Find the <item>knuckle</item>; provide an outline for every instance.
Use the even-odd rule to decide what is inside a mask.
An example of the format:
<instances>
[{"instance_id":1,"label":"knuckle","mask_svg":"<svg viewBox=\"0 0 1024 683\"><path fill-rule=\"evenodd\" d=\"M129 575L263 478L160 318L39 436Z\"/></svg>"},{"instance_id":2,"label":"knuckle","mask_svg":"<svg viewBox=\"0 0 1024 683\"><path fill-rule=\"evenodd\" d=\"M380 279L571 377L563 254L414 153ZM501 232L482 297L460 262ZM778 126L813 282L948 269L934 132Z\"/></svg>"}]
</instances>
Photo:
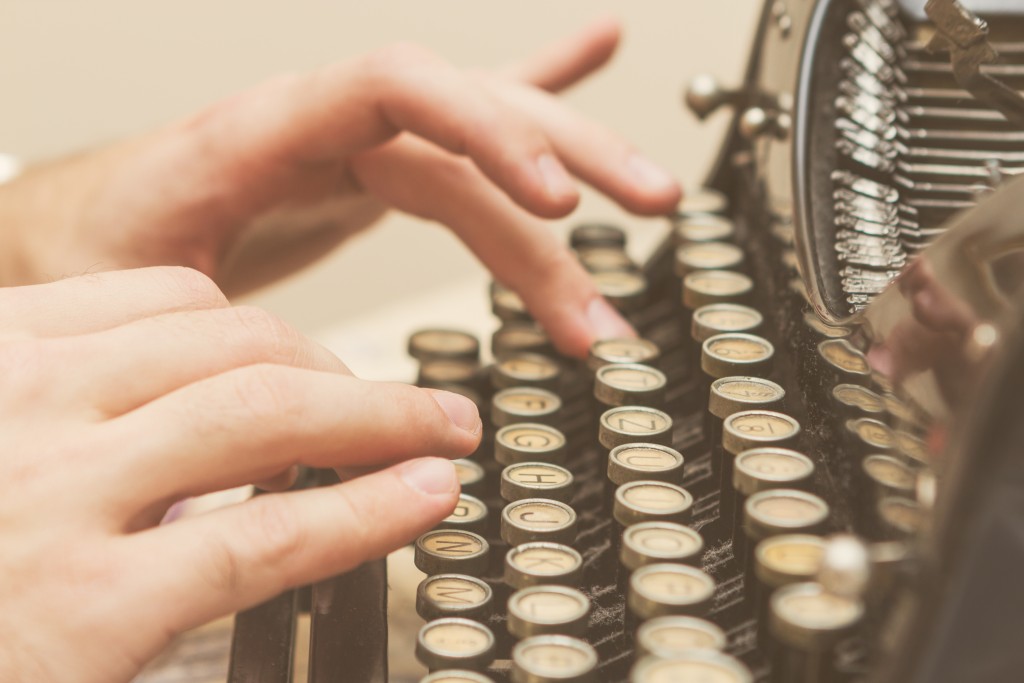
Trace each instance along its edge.
<instances>
[{"instance_id":1,"label":"knuckle","mask_svg":"<svg viewBox=\"0 0 1024 683\"><path fill-rule=\"evenodd\" d=\"M149 269L155 278L162 282L170 289L173 296L184 304L199 308L218 308L228 305L228 300L213 280L207 275L195 269L181 266L162 266Z\"/></svg>"},{"instance_id":2,"label":"knuckle","mask_svg":"<svg viewBox=\"0 0 1024 683\"><path fill-rule=\"evenodd\" d=\"M211 534L205 544L206 567L202 575L216 592L226 594L233 594L237 592L242 584L242 562L238 555L237 544L227 536L219 533Z\"/></svg>"},{"instance_id":3,"label":"knuckle","mask_svg":"<svg viewBox=\"0 0 1024 683\"><path fill-rule=\"evenodd\" d=\"M268 351L272 360L294 361L299 353L300 337L297 331L278 317L260 308L253 306L239 306L231 309L230 315L242 331L244 338L250 343Z\"/></svg>"},{"instance_id":4,"label":"knuckle","mask_svg":"<svg viewBox=\"0 0 1024 683\"><path fill-rule=\"evenodd\" d=\"M248 523L251 546L259 550L257 561L262 565L279 568L288 566L304 548L305 530L288 497L281 495L255 498Z\"/></svg>"}]
</instances>

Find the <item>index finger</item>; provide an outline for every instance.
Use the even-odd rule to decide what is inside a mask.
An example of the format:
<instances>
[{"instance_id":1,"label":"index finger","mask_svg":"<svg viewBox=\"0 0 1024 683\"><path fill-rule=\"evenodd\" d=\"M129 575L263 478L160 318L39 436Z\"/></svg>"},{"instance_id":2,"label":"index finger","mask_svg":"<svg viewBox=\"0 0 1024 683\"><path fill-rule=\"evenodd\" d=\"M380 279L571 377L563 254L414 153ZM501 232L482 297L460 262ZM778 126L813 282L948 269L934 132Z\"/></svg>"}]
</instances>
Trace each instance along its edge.
<instances>
[{"instance_id":1,"label":"index finger","mask_svg":"<svg viewBox=\"0 0 1024 683\"><path fill-rule=\"evenodd\" d=\"M505 66L497 71L498 75L529 84L553 92L558 92L578 82L605 64L616 50L621 34L621 25L617 19L609 16L597 19L575 33L543 48L527 58Z\"/></svg>"}]
</instances>

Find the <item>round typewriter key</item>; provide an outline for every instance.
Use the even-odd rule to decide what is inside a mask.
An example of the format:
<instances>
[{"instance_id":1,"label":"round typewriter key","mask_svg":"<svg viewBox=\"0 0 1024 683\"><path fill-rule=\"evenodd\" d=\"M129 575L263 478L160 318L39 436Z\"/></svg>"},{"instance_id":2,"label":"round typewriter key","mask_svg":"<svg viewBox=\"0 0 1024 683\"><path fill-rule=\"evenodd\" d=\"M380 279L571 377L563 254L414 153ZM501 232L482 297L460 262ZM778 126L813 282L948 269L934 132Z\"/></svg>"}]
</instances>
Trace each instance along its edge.
<instances>
[{"instance_id":1,"label":"round typewriter key","mask_svg":"<svg viewBox=\"0 0 1024 683\"><path fill-rule=\"evenodd\" d=\"M820 337L830 339L836 339L848 337L851 332L848 328L840 326L835 326L824 322L812 311L805 311L803 318L806 326L815 334Z\"/></svg>"},{"instance_id":2,"label":"round typewriter key","mask_svg":"<svg viewBox=\"0 0 1024 683\"><path fill-rule=\"evenodd\" d=\"M479 342L475 336L459 330L439 329L426 329L415 332L410 336L408 344L408 354L420 361L440 359L451 360L477 361L479 357Z\"/></svg>"},{"instance_id":3,"label":"round typewriter key","mask_svg":"<svg viewBox=\"0 0 1024 683\"><path fill-rule=\"evenodd\" d=\"M734 413L756 408L767 409L778 409L785 399L785 390L775 382L755 377L733 376L718 379L711 383L709 399L709 410L713 416L723 420Z\"/></svg>"},{"instance_id":4,"label":"round typewriter key","mask_svg":"<svg viewBox=\"0 0 1024 683\"><path fill-rule=\"evenodd\" d=\"M675 245L680 246L693 243L714 242L727 241L735 237L735 224L727 218L710 215L679 216L674 222L673 234Z\"/></svg>"},{"instance_id":5,"label":"round typewriter key","mask_svg":"<svg viewBox=\"0 0 1024 683\"><path fill-rule=\"evenodd\" d=\"M885 412L885 404L882 398L870 389L856 384L839 384L832 389L832 396L844 407L844 411L852 417L857 417L865 415L879 415Z\"/></svg>"},{"instance_id":6,"label":"round typewriter key","mask_svg":"<svg viewBox=\"0 0 1024 683\"><path fill-rule=\"evenodd\" d=\"M480 495L483 489L485 474L484 469L477 463L471 460L465 459L458 459L453 461L462 492L472 495Z\"/></svg>"},{"instance_id":7,"label":"round typewriter key","mask_svg":"<svg viewBox=\"0 0 1024 683\"><path fill-rule=\"evenodd\" d=\"M643 657L633 668L630 675L630 683L753 683L754 679L749 669L738 659L720 652L695 650L668 659L652 656Z\"/></svg>"},{"instance_id":8,"label":"round typewriter key","mask_svg":"<svg viewBox=\"0 0 1024 683\"><path fill-rule=\"evenodd\" d=\"M526 422L552 425L557 422L562 405L561 399L555 394L547 390L531 387L516 387L496 392L492 399L492 422L497 427Z\"/></svg>"},{"instance_id":9,"label":"round typewriter key","mask_svg":"<svg viewBox=\"0 0 1024 683\"><path fill-rule=\"evenodd\" d=\"M492 312L500 319L505 322L517 321L529 323L532 319L521 298L516 292L497 284L493 287L491 296L492 306Z\"/></svg>"},{"instance_id":10,"label":"round typewriter key","mask_svg":"<svg viewBox=\"0 0 1024 683\"><path fill-rule=\"evenodd\" d=\"M643 305L647 297L648 289L646 278L640 272L624 271L603 271L590 274L600 294L616 307L624 311L631 311Z\"/></svg>"},{"instance_id":11,"label":"round typewriter key","mask_svg":"<svg viewBox=\"0 0 1024 683\"><path fill-rule=\"evenodd\" d=\"M550 340L544 331L532 323L518 322L508 322L503 325L492 335L491 344L492 353L495 358L503 358L508 355L523 352L545 354L553 353L554 349Z\"/></svg>"},{"instance_id":12,"label":"round typewriter key","mask_svg":"<svg viewBox=\"0 0 1024 683\"><path fill-rule=\"evenodd\" d=\"M486 505L480 500L470 495L460 494L458 502L452 513L438 524L438 529L448 529L463 530L481 534L485 532L487 525L488 510Z\"/></svg>"},{"instance_id":13,"label":"round typewriter key","mask_svg":"<svg viewBox=\"0 0 1024 683\"><path fill-rule=\"evenodd\" d=\"M773 680L794 681L805 680L823 681L832 680L832 650L841 640L850 635L864 614L863 604L859 601L827 593L819 584L809 582L792 584L778 589L770 598L769 629L777 644L773 664Z\"/></svg>"},{"instance_id":14,"label":"round typewriter key","mask_svg":"<svg viewBox=\"0 0 1024 683\"><path fill-rule=\"evenodd\" d=\"M888 393L882 397L887 411L899 422L920 427L922 423L920 417L912 408L892 394Z\"/></svg>"},{"instance_id":15,"label":"round typewriter key","mask_svg":"<svg viewBox=\"0 0 1024 683\"><path fill-rule=\"evenodd\" d=\"M827 542L822 537L806 534L784 534L763 540L755 547L755 575L760 582L773 589L789 584L812 580L817 574L821 566Z\"/></svg>"},{"instance_id":16,"label":"round typewriter key","mask_svg":"<svg viewBox=\"0 0 1024 683\"><path fill-rule=\"evenodd\" d=\"M428 575L447 574L454 573L458 574L479 575L486 571L488 564L488 555L489 545L484 538L475 533L458 530L434 530L421 535L415 543L414 563L417 568Z\"/></svg>"},{"instance_id":17,"label":"round typewriter key","mask_svg":"<svg viewBox=\"0 0 1024 683\"><path fill-rule=\"evenodd\" d=\"M697 309L693 312L691 326L691 335L693 339L701 343L713 336L726 333L751 333L758 329L763 323L764 319L761 313L752 308L738 304L711 304Z\"/></svg>"},{"instance_id":18,"label":"round typewriter key","mask_svg":"<svg viewBox=\"0 0 1024 683\"><path fill-rule=\"evenodd\" d=\"M744 303L753 293L753 281L746 275L732 271L719 271L707 270L691 272L683 278L683 303L686 308L693 310L706 305L720 303Z\"/></svg>"},{"instance_id":19,"label":"round typewriter key","mask_svg":"<svg viewBox=\"0 0 1024 683\"><path fill-rule=\"evenodd\" d=\"M844 378L848 382L866 384L871 380L871 369L864 354L856 348L846 339L827 339L819 343L818 348L819 353L826 363L837 371L837 376Z\"/></svg>"},{"instance_id":20,"label":"round typewriter key","mask_svg":"<svg viewBox=\"0 0 1024 683\"><path fill-rule=\"evenodd\" d=\"M925 516L916 501L906 498L893 496L881 500L878 504L878 512L887 536L891 538L896 538L919 533L925 524Z\"/></svg>"},{"instance_id":21,"label":"round typewriter key","mask_svg":"<svg viewBox=\"0 0 1024 683\"><path fill-rule=\"evenodd\" d=\"M585 635L591 605L588 597L576 589L564 586L551 585L525 588L514 593L508 600L508 621L507 626L510 634L516 638L521 639L533 636L558 634L576 636Z\"/></svg>"},{"instance_id":22,"label":"round typewriter key","mask_svg":"<svg viewBox=\"0 0 1024 683\"><path fill-rule=\"evenodd\" d=\"M710 188L703 187L695 190L688 190L679 207L678 215L688 217L694 214L724 214L728 208L728 199L724 193Z\"/></svg>"},{"instance_id":23,"label":"round typewriter key","mask_svg":"<svg viewBox=\"0 0 1024 683\"><path fill-rule=\"evenodd\" d=\"M685 526L669 522L644 522L628 526L623 533L620 559L623 566L629 571L633 571L644 565L667 562L699 565L703 554L704 542L699 533Z\"/></svg>"},{"instance_id":24,"label":"round typewriter key","mask_svg":"<svg viewBox=\"0 0 1024 683\"><path fill-rule=\"evenodd\" d=\"M490 586L479 579L468 575L444 574L429 577L423 580L417 588L416 609L418 614L427 621L445 617L460 617L478 620L486 619L492 610L493 595Z\"/></svg>"},{"instance_id":25,"label":"round typewriter key","mask_svg":"<svg viewBox=\"0 0 1024 683\"><path fill-rule=\"evenodd\" d=\"M560 463L564 461L566 456L566 438L558 429L541 424L524 422L503 427L495 434L495 458L500 464L510 465L522 462L543 462Z\"/></svg>"},{"instance_id":26,"label":"round typewriter key","mask_svg":"<svg viewBox=\"0 0 1024 683\"><path fill-rule=\"evenodd\" d=\"M571 248L576 250L588 248L606 248L623 249L626 244L626 235L623 229L614 225L603 223L584 223L573 228L570 234L569 240Z\"/></svg>"},{"instance_id":27,"label":"round typewriter key","mask_svg":"<svg viewBox=\"0 0 1024 683\"><path fill-rule=\"evenodd\" d=\"M659 616L676 615L702 616L711 606L716 587L714 580L702 570L687 565L661 563L644 566L634 571L630 578L627 604L630 614L641 621Z\"/></svg>"},{"instance_id":28,"label":"round typewriter key","mask_svg":"<svg viewBox=\"0 0 1024 683\"><path fill-rule=\"evenodd\" d=\"M427 623L419 631L416 648L417 659L432 671L448 668L462 668L472 670L484 669L493 661L495 654L495 638L489 628L477 622L462 618L442 618Z\"/></svg>"},{"instance_id":29,"label":"round typewriter key","mask_svg":"<svg viewBox=\"0 0 1024 683\"><path fill-rule=\"evenodd\" d=\"M437 388L451 384L472 386L478 382L480 369L479 365L474 361L442 359L429 359L423 361L420 366L417 378L417 385L422 387Z\"/></svg>"},{"instance_id":30,"label":"round typewriter key","mask_svg":"<svg viewBox=\"0 0 1024 683\"><path fill-rule=\"evenodd\" d=\"M759 336L743 333L727 333L713 336L705 340L702 346L701 367L705 374L715 379L739 375L765 375L770 371L774 354L774 347L769 341Z\"/></svg>"},{"instance_id":31,"label":"round typewriter key","mask_svg":"<svg viewBox=\"0 0 1024 683\"><path fill-rule=\"evenodd\" d=\"M683 616L666 616L652 619L645 622L637 629L636 638L637 657L641 658L648 654L663 659L670 659L688 654L692 650L702 650L721 651L725 649L727 641L725 633L717 625L699 618Z\"/></svg>"},{"instance_id":32,"label":"round typewriter key","mask_svg":"<svg viewBox=\"0 0 1024 683\"><path fill-rule=\"evenodd\" d=\"M577 529L577 519L575 511L565 503L547 499L535 498L520 500L506 505L502 512L501 523L501 538L511 546L534 541L545 541L569 544L575 540Z\"/></svg>"},{"instance_id":33,"label":"round typewriter key","mask_svg":"<svg viewBox=\"0 0 1024 683\"><path fill-rule=\"evenodd\" d=\"M685 488L665 482L640 480L627 483L619 486L615 493L613 515L616 521L624 527L643 522L654 521L685 522L692 516L693 497Z\"/></svg>"},{"instance_id":34,"label":"round typewriter key","mask_svg":"<svg viewBox=\"0 0 1024 683\"><path fill-rule=\"evenodd\" d=\"M622 444L642 442L670 446L672 438L672 419L667 413L652 408L636 406L623 406L609 409L600 416L599 441L605 448L612 449Z\"/></svg>"},{"instance_id":35,"label":"round typewriter key","mask_svg":"<svg viewBox=\"0 0 1024 683\"><path fill-rule=\"evenodd\" d=\"M492 679L482 674L465 670L447 669L443 669L430 674L420 679L420 683L494 683Z\"/></svg>"},{"instance_id":36,"label":"round typewriter key","mask_svg":"<svg viewBox=\"0 0 1024 683\"><path fill-rule=\"evenodd\" d=\"M633 481L646 480L661 481L678 484L682 482L683 474L684 458L678 451L667 446L643 443L631 443L613 448L610 452L608 458L607 476L610 482L617 486Z\"/></svg>"},{"instance_id":37,"label":"round typewriter key","mask_svg":"<svg viewBox=\"0 0 1024 683\"><path fill-rule=\"evenodd\" d=\"M595 376L594 397L606 406L622 406L633 405L657 407L664 403L667 380L662 372L650 366L638 364L609 364L597 370Z\"/></svg>"},{"instance_id":38,"label":"round typewriter key","mask_svg":"<svg viewBox=\"0 0 1024 683\"><path fill-rule=\"evenodd\" d=\"M579 639L562 635L541 635L525 639L516 644L512 651L512 668L511 679L512 683L593 683L595 670L598 664L598 655L592 646Z\"/></svg>"},{"instance_id":39,"label":"round typewriter key","mask_svg":"<svg viewBox=\"0 0 1024 683\"><path fill-rule=\"evenodd\" d=\"M561 466L540 462L525 462L506 466L502 472L500 483L500 495L505 501L510 502L528 498L546 498L566 503L570 502L575 489L573 476L571 472Z\"/></svg>"},{"instance_id":40,"label":"round typewriter key","mask_svg":"<svg viewBox=\"0 0 1024 683\"><path fill-rule=\"evenodd\" d=\"M775 447L759 447L743 451L735 457L733 472L733 487L743 496L749 496L762 491L780 488L800 488L809 483L814 473L814 463L806 456L790 449Z\"/></svg>"},{"instance_id":41,"label":"round typewriter key","mask_svg":"<svg viewBox=\"0 0 1024 683\"><path fill-rule=\"evenodd\" d=\"M846 421L846 429L861 442L863 448L876 451L892 451L896 445L896 438L893 430L881 421L871 418L859 418Z\"/></svg>"},{"instance_id":42,"label":"round typewriter key","mask_svg":"<svg viewBox=\"0 0 1024 683\"><path fill-rule=\"evenodd\" d=\"M506 553L504 576L505 583L517 589L526 588L531 586L556 584L560 585L577 586L581 580L583 561L579 553L568 546L556 543L540 542L530 542L513 547Z\"/></svg>"},{"instance_id":43,"label":"round typewriter key","mask_svg":"<svg viewBox=\"0 0 1024 683\"><path fill-rule=\"evenodd\" d=\"M829 508L827 503L817 496L802 491L787 489L774 489L754 494L747 499L744 508L744 527L747 537L756 542L768 538L787 533L812 533L822 529L829 517Z\"/></svg>"},{"instance_id":44,"label":"round typewriter key","mask_svg":"<svg viewBox=\"0 0 1024 683\"><path fill-rule=\"evenodd\" d=\"M592 273L607 271L629 271L636 270L637 266L625 251L617 248L600 247L592 247L578 250L577 257L585 269Z\"/></svg>"},{"instance_id":45,"label":"round typewriter key","mask_svg":"<svg viewBox=\"0 0 1024 683\"><path fill-rule=\"evenodd\" d=\"M934 462L927 444L921 439L914 436L902 430L894 430L896 448L900 454L916 464L930 465L934 464Z\"/></svg>"},{"instance_id":46,"label":"round typewriter key","mask_svg":"<svg viewBox=\"0 0 1024 683\"><path fill-rule=\"evenodd\" d=\"M792 417L779 412L764 410L745 410L728 416L723 422L723 445L728 452L735 454L764 445L785 446L795 442L801 431L799 423Z\"/></svg>"},{"instance_id":47,"label":"round typewriter key","mask_svg":"<svg viewBox=\"0 0 1024 683\"><path fill-rule=\"evenodd\" d=\"M660 351L657 345L648 340L637 338L613 338L594 342L590 349L587 363L590 370L595 371L608 364L629 364L640 363L654 366L660 358Z\"/></svg>"},{"instance_id":48,"label":"round typewriter key","mask_svg":"<svg viewBox=\"0 0 1024 683\"><path fill-rule=\"evenodd\" d=\"M724 242L701 242L687 244L677 247L675 254L675 274L680 277L699 270L724 270L737 269L743 264L744 258L743 250L735 245Z\"/></svg>"},{"instance_id":49,"label":"round typewriter key","mask_svg":"<svg viewBox=\"0 0 1024 683\"><path fill-rule=\"evenodd\" d=\"M916 480L916 473L894 457L876 454L867 456L862 462L862 468L869 479L877 490L884 496L899 494L907 495L914 491Z\"/></svg>"},{"instance_id":50,"label":"round typewriter key","mask_svg":"<svg viewBox=\"0 0 1024 683\"><path fill-rule=\"evenodd\" d=\"M492 382L495 388L502 389L527 386L552 390L558 387L561 373L561 369L558 363L550 358L539 354L523 353L511 354L496 362L492 367Z\"/></svg>"}]
</instances>

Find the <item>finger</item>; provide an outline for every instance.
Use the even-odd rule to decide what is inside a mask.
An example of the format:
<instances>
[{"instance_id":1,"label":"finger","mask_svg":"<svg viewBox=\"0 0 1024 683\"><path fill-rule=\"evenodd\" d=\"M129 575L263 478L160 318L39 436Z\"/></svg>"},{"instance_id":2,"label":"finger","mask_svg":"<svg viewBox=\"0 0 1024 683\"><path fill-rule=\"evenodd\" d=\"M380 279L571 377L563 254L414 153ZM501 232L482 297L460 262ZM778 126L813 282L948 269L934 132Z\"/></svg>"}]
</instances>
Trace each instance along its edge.
<instances>
[{"instance_id":1,"label":"finger","mask_svg":"<svg viewBox=\"0 0 1024 683\"><path fill-rule=\"evenodd\" d=\"M603 17L592 22L579 31L540 50L526 59L498 70L499 75L554 92L567 88L599 68L609 60L617 47L621 33L620 21L612 17Z\"/></svg>"},{"instance_id":2,"label":"finger","mask_svg":"<svg viewBox=\"0 0 1024 683\"><path fill-rule=\"evenodd\" d=\"M227 178L248 200L235 203L244 216L275 203L307 181L310 169L316 174L353 154L385 142L400 132L409 131L454 153L468 156L493 181L524 207L543 216L560 216L571 210L578 200L577 190L540 129L531 120L496 100L479 82L424 50L410 46L397 46L358 60L299 76L279 79L222 104L187 124L198 134L204 156L216 167L205 172ZM326 174L333 182L336 172Z\"/></svg>"},{"instance_id":3,"label":"finger","mask_svg":"<svg viewBox=\"0 0 1024 683\"><path fill-rule=\"evenodd\" d=\"M178 267L153 267L85 275L46 284L0 289L0 335L46 337L85 334L108 329L147 317L171 312L223 308L230 304L210 278L195 270Z\"/></svg>"},{"instance_id":4,"label":"finger","mask_svg":"<svg viewBox=\"0 0 1024 683\"><path fill-rule=\"evenodd\" d=\"M496 97L527 114L541 126L563 161L574 174L615 200L633 213L655 215L667 213L677 206L682 195L679 183L666 171L638 152L618 134L567 107L555 97L531 87L499 81L491 83Z\"/></svg>"},{"instance_id":5,"label":"finger","mask_svg":"<svg viewBox=\"0 0 1024 683\"><path fill-rule=\"evenodd\" d=\"M236 368L261 363L269 363L347 375L351 373L342 361L325 348L309 339L276 317L258 308L242 306L205 310L171 313L143 319L94 334L61 338L50 344L51 357L56 358L63 385L61 394L70 398L75 406L98 412L103 419L118 416L182 387ZM80 398L83 394L91 398L83 407ZM114 383L109 389L100 392L96 388ZM73 365L75 372L65 372L63 367Z\"/></svg>"},{"instance_id":6,"label":"finger","mask_svg":"<svg viewBox=\"0 0 1024 683\"><path fill-rule=\"evenodd\" d=\"M306 584L353 568L366 561L383 556L436 525L455 508L459 487L452 463L430 457L412 461L338 485L295 492L260 496L239 505L122 538L132 565L128 581L145 581L143 603L168 620L168 627L177 632L263 601L289 587Z\"/></svg>"},{"instance_id":7,"label":"finger","mask_svg":"<svg viewBox=\"0 0 1024 683\"><path fill-rule=\"evenodd\" d=\"M423 390L409 385L362 381L353 377L275 365L251 365L193 383L104 424L107 440L132 444L109 470L121 481L114 508L128 507L128 514L149 509L154 499L169 504L175 500L257 481L268 481L291 466L336 467L389 464L411 457L424 456L465 457L480 443L481 421L476 407L469 399L448 392Z\"/></svg>"},{"instance_id":8,"label":"finger","mask_svg":"<svg viewBox=\"0 0 1024 683\"><path fill-rule=\"evenodd\" d=\"M547 331L558 348L568 354L583 357L596 338L634 335L631 328L598 293L591 279L568 250L544 224L516 206L469 164L409 136L355 158L353 167L362 183L370 191L401 209L448 225L504 284L518 292L529 310ZM397 177L404 178L400 184L392 181Z\"/></svg>"}]
</instances>

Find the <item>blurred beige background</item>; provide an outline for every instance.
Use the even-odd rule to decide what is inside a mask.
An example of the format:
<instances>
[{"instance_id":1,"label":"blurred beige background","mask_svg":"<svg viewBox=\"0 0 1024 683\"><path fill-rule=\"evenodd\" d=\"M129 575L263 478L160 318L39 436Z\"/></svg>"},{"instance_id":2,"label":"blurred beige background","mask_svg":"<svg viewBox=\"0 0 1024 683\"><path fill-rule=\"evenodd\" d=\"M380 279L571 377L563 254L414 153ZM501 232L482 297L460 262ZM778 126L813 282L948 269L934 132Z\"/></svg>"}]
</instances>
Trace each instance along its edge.
<instances>
[{"instance_id":1,"label":"blurred beige background","mask_svg":"<svg viewBox=\"0 0 1024 683\"><path fill-rule=\"evenodd\" d=\"M608 68L566 95L573 106L628 136L644 152L677 174L689 187L699 182L719 143L724 114L701 126L681 105L681 89L691 75L706 70L734 83L746 60L759 0L614 2L606 0L573 0L503 3L462 0L378 0L371 2L332 0L249 1L235 0L0 0L0 149L31 161L62 155L163 124L234 91L281 72L308 68L401 40L417 41L462 66L498 65L554 40L600 13L620 16L626 30L620 51ZM250 298L312 334L418 293L480 275L474 258L442 229L408 217L390 216L377 230L357 238L310 270ZM556 230L582 218L621 216L616 208L589 191L574 216L555 225Z\"/></svg>"}]
</instances>

